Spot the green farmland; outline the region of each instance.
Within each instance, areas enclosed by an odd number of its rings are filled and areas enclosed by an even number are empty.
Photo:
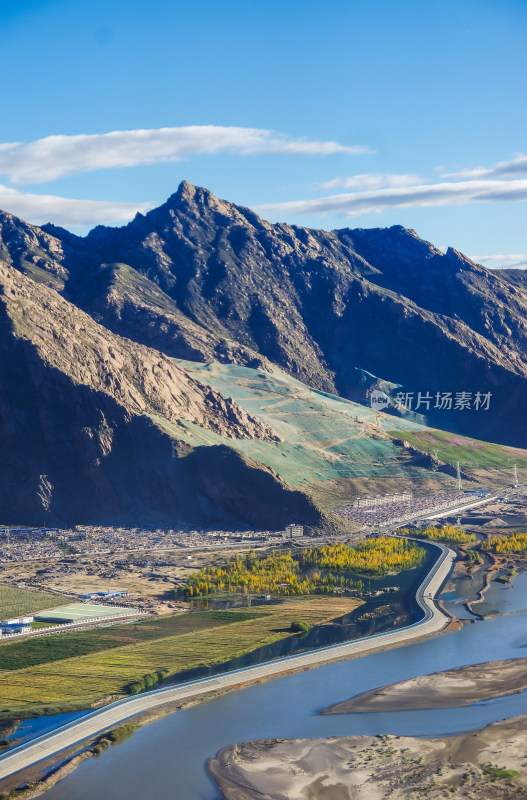
[[[62,599],[52,594],[40,592],[35,592],[4,585],[0,585],[0,620],[27,614],[32,614],[47,609],[61,605],[65,605],[70,601],[67,599]]]
[[[358,601],[352,598],[315,598],[287,599],[282,605],[225,612],[218,616],[217,612],[193,613],[131,625],[125,625],[93,632],[93,639],[84,633],[45,637],[40,641],[58,639],[64,641],[47,645],[23,642],[0,645],[1,670],[0,675],[0,721],[36,715],[61,713],[88,707],[101,699],[122,695],[130,682],[141,680],[147,674],[165,669],[171,675],[196,667],[221,663],[291,635],[291,621],[298,620],[312,626],[345,614],[357,607]]]
[[[252,618],[249,611],[244,613],[214,611],[183,614],[123,625],[117,625],[103,630],[98,628],[60,633],[49,636],[27,639],[11,643],[7,642],[0,645],[0,670],[18,670],[25,668],[104,651],[133,644],[145,643],[166,637],[198,632],[212,627],[217,628]],[[254,612],[253,616],[259,616],[258,612]]]

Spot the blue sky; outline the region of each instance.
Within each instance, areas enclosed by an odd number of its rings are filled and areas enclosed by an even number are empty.
[[[49,220],[81,232],[97,223],[120,224],[136,212],[161,204],[184,179],[212,190],[219,196],[256,209],[267,219],[323,228],[406,225],[441,248],[451,245],[489,265],[527,264],[526,200],[527,196],[527,3],[523,0],[369,0],[325,0],[191,2],[119,0],[1,0],[0,7],[3,112],[0,123],[0,207],[38,224]]]

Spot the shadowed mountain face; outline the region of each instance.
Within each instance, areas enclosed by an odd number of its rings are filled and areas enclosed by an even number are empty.
[[[365,390],[377,385],[411,393],[492,393],[490,410],[451,411],[420,407],[429,423],[484,439],[519,446],[527,445],[523,399],[527,386],[527,286],[520,275],[488,271],[451,248],[444,254],[406,228],[319,231],[262,221],[254,212],[220,200],[207,191],[184,183],[165,204],[121,228],[97,227],[84,239],[48,224],[40,228],[0,212],[0,258],[4,263],[3,379],[4,425],[25,425],[34,441],[52,441],[60,414],[78,430],[103,430],[102,417],[115,432],[109,453],[93,468],[115,500],[112,510],[123,509],[125,483],[134,499],[142,497],[141,447],[128,465],[115,454],[128,452],[143,435],[126,439],[131,426],[162,449],[167,424],[177,427],[183,419],[227,436],[272,439],[274,433],[233,403],[195,381],[166,357],[237,364],[266,369],[273,362],[311,387],[365,402]],[[178,444],[179,461],[188,458],[186,476],[193,475],[194,507],[184,513],[193,519],[225,504],[239,515],[241,496],[223,474],[213,500],[200,495],[212,473],[199,470],[199,447],[186,455]],[[36,466],[28,479],[50,509],[59,492],[60,477],[50,478],[48,467]],[[46,396],[49,436],[42,426],[42,401],[21,423],[14,410],[22,395]],[[151,464],[159,486],[152,496],[163,497],[163,514],[185,505],[187,495],[181,491],[178,502],[165,500],[174,489]],[[285,491],[275,474],[259,470],[257,479],[271,482],[279,496]],[[115,458],[128,475],[120,481],[105,472]],[[250,469],[235,452],[222,457],[237,459],[235,471]],[[21,476],[32,460],[23,454],[16,475]],[[78,485],[89,487],[96,481],[83,473]],[[317,515],[309,504],[303,508],[304,521]],[[76,446],[69,463],[74,472],[79,450]],[[69,388],[49,391],[55,380]],[[86,508],[93,503],[86,487]],[[222,459],[210,459],[211,469]]]
[[[521,268],[500,269],[500,276],[511,283],[515,286],[527,292],[527,269]]]

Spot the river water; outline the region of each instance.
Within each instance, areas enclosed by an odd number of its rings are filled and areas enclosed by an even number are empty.
[[[46,794],[46,800],[132,800],[218,800],[219,794],[206,773],[206,761],[225,745],[255,739],[279,737],[300,738],[386,733],[429,736],[449,734],[478,728],[497,720],[527,712],[527,692],[461,709],[320,716],[319,710],[354,695],[382,685],[441,670],[479,662],[527,656],[527,594],[527,574],[515,577],[513,588],[503,584],[492,584],[488,602],[500,616],[464,625],[459,631],[396,649],[292,675],[228,694],[223,697],[178,712],[136,732],[132,738],[94,758],[88,760]],[[462,585],[457,585],[449,600],[454,603],[462,597]]]

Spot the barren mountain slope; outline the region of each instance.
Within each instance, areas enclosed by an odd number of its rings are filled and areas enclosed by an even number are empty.
[[[108,395],[133,414],[156,413],[172,421],[183,419],[203,426],[224,435],[236,438],[276,438],[269,428],[235,404],[194,379],[160,353],[111,333],[96,323],[90,317],[46,287],[37,285],[0,262],[0,281],[2,289],[2,304],[12,323],[13,334],[32,343],[44,363],[56,368],[71,378],[76,385],[84,385]]]

